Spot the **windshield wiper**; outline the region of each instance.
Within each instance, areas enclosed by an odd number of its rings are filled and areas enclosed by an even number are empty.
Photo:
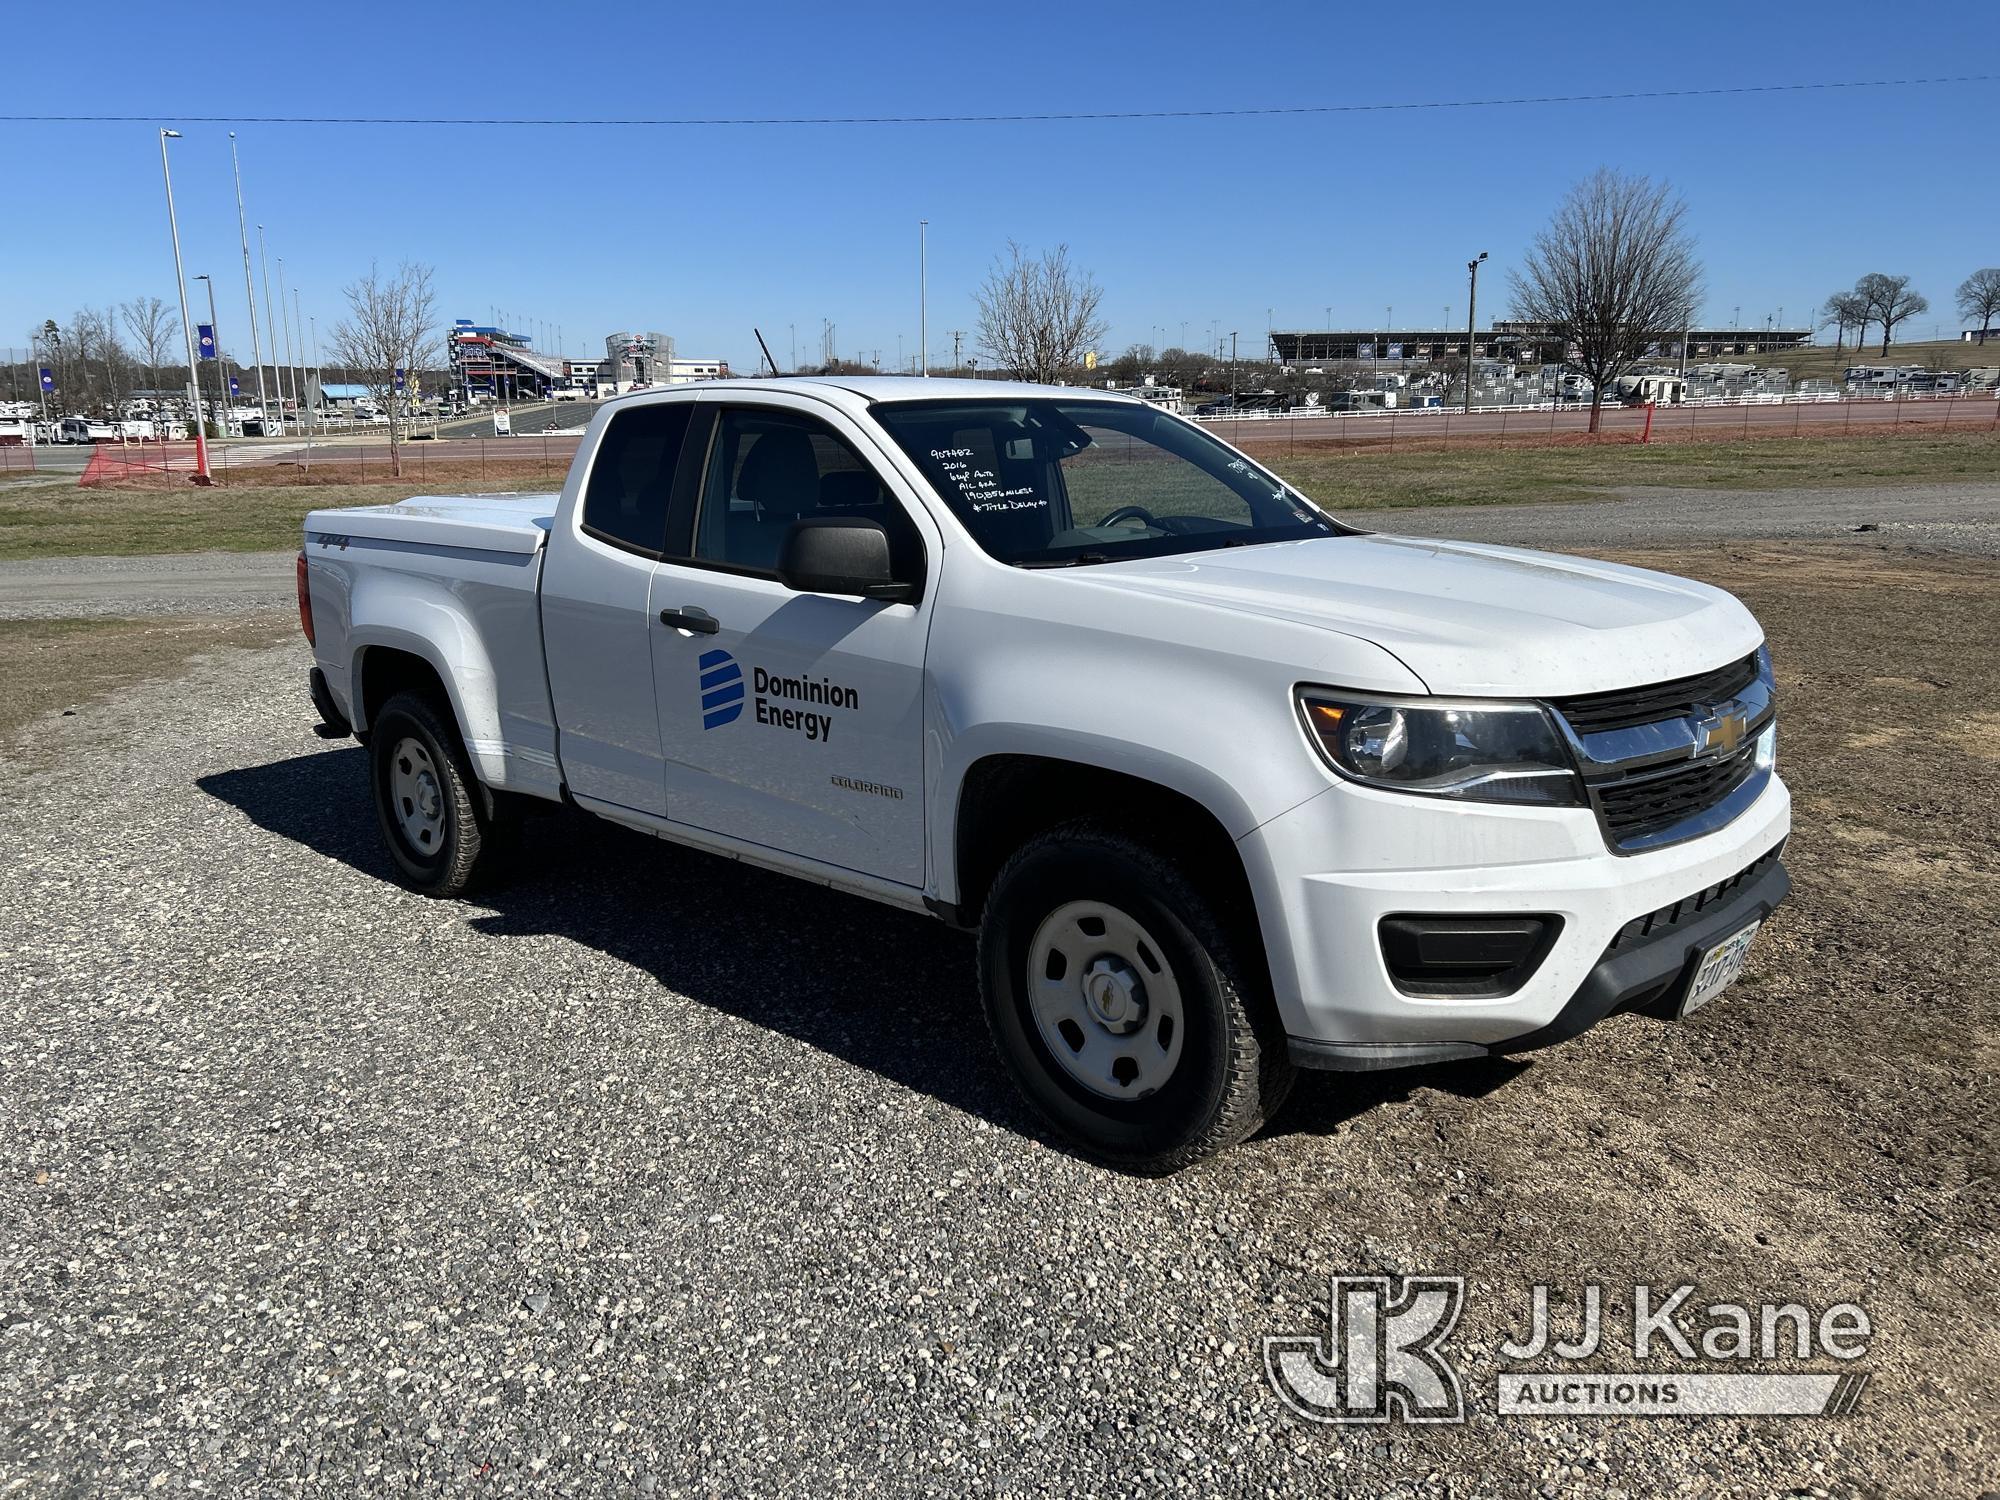
[[[1068,558],[1021,561],[1017,566],[1034,569],[1064,568],[1108,563],[1115,560],[1109,555],[1097,552],[1084,552]]]

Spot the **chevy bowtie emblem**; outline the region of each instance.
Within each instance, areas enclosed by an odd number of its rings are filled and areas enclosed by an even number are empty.
[[[1696,721],[1694,726],[1699,737],[1695,754],[1702,755],[1733,753],[1742,743],[1748,730],[1748,716],[1740,710],[1724,713],[1712,713]]]

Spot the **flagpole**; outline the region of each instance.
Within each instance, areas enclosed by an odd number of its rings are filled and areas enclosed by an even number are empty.
[[[253,342],[253,358],[256,363],[261,431],[265,423],[268,407],[251,264],[236,137],[233,131],[228,134],[230,139],[247,303]]]
[[[272,314],[271,293],[271,280],[264,226],[259,224],[259,252],[262,269],[266,310],[266,326],[270,328],[273,334],[274,345],[272,354],[273,372],[273,383],[278,388],[279,406],[279,425],[282,432],[285,425],[283,407],[286,397],[284,372],[277,364],[278,344],[277,322]]]

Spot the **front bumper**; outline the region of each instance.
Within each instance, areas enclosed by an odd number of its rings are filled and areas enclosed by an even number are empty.
[[[1633,856],[1612,853],[1590,811],[1443,804],[1343,784],[1246,835],[1239,845],[1257,899],[1275,995],[1297,1061],[1308,1066],[1373,1069],[1517,1051],[1567,1039],[1608,1015],[1630,1010],[1672,1013],[1691,956],[1774,908],[1790,887],[1776,854],[1790,831],[1790,797],[1781,780],[1773,775],[1753,804],[1724,828],[1682,844]],[[1561,918],[1561,931],[1541,963],[1519,988],[1499,996],[1415,995],[1398,988],[1385,963],[1378,933],[1382,917],[1413,912],[1448,914],[1548,914]],[[1626,925],[1725,884],[1728,888],[1688,914],[1635,939]]]

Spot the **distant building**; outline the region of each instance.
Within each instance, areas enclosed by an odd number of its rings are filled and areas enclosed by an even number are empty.
[[[726,362],[718,359],[685,359],[676,357],[670,361],[668,383],[677,384],[716,379],[726,379],[730,377],[730,371]]]
[[[1288,365],[1320,365],[1332,362],[1434,361],[1466,355],[1466,329],[1380,329],[1271,332],[1270,343],[1273,359]],[[1811,329],[1691,329],[1684,335],[1678,332],[1662,335],[1657,347],[1661,357],[1678,357],[1685,339],[1689,357],[1781,353],[1811,345]],[[1474,358],[1505,359],[1523,365],[1562,363],[1566,351],[1544,324],[1519,321],[1497,321],[1489,328],[1472,334]]]
[[[635,388],[669,383],[674,358],[673,341],[669,335],[655,331],[646,333],[620,332],[607,336],[605,343],[606,356],[599,373],[600,384],[612,386],[614,394]]]

